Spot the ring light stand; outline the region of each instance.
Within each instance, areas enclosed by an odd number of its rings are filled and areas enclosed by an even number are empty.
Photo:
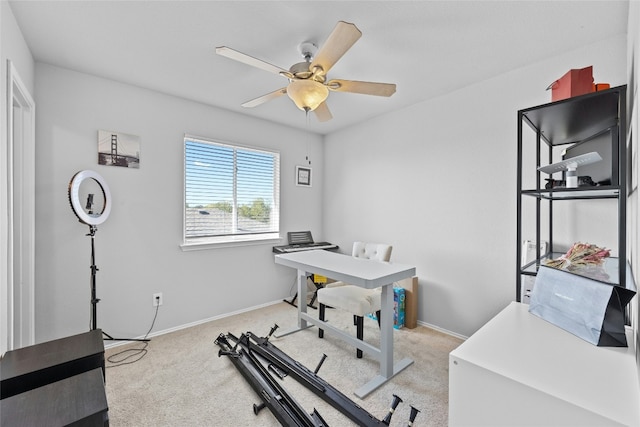
[[[91,239],[91,301],[92,313],[91,330],[97,330],[97,304],[100,300],[96,294],[96,272],[99,270],[95,264],[95,249],[94,238],[97,230],[97,226],[103,223],[108,217],[110,213],[112,204],[110,191],[105,181],[98,173],[88,170],[84,170],[75,174],[70,181],[68,193],[69,199],[72,209],[80,222],[89,226],[89,235]],[[83,181],[93,179],[98,185],[102,194],[103,207],[100,212],[94,211],[94,202],[95,193],[88,193],[85,202],[81,201],[80,188]],[[105,340],[126,341],[150,341],[147,339],[114,338],[102,330]]]

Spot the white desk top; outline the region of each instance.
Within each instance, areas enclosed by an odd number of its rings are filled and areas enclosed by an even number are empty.
[[[375,261],[323,250],[306,251],[276,255],[275,262],[296,269],[318,274],[366,288],[375,288],[395,282],[415,275],[415,267],[398,264]]]
[[[597,347],[529,313],[527,304],[513,302],[449,355],[453,357],[466,361],[563,400],[604,415],[625,425],[640,425],[640,395],[633,337],[629,329],[627,336],[630,347]]]

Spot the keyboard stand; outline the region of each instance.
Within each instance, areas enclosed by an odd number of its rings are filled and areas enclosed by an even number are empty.
[[[313,309],[317,309],[317,307],[313,305],[315,302],[317,298],[317,294],[318,290],[322,288],[322,284],[319,284],[312,281],[312,282],[316,288],[314,291],[311,299],[307,306]],[[295,302],[298,296],[297,290],[295,294],[290,301],[284,298],[283,302],[285,302],[297,308],[297,306]]]

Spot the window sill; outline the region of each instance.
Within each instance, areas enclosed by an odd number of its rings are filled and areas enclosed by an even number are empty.
[[[201,250],[235,247],[261,245],[271,244],[272,245],[281,243],[284,240],[276,233],[272,234],[268,234],[260,237],[254,236],[244,236],[240,235],[236,236],[226,236],[218,238],[213,238],[191,239],[190,241],[182,243],[180,247],[183,252]]]

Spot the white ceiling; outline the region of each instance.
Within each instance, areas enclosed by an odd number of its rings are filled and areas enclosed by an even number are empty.
[[[620,34],[626,34],[628,1],[244,1],[48,1],[10,1],[11,7],[35,60],[119,81],[322,134],[327,134],[387,112],[400,109],[569,50]],[[339,20],[355,23],[364,35],[330,71],[329,78],[334,78],[397,83],[397,92],[390,98],[332,92],[327,102],[334,118],[320,124],[312,114],[309,119],[285,96],[251,109],[240,107],[242,103],[287,85],[285,78],[215,55],[215,47],[225,45],[286,69],[302,59],[297,46],[304,41],[314,41],[320,46]],[[567,70],[552,70],[559,77]]]

